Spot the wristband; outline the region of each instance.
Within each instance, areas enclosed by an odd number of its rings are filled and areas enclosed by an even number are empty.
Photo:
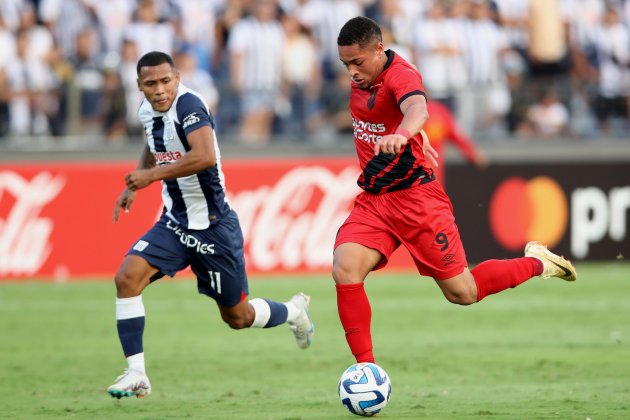
[[[410,132],[406,129],[402,128],[398,127],[400,128],[397,128],[394,134],[402,135],[403,136],[408,140],[411,138]]]

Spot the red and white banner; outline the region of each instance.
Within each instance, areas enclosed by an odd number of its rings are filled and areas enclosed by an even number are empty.
[[[135,162],[102,162],[76,163],[66,162],[32,163],[0,164],[0,279],[90,277],[113,276],[128,249],[157,219],[162,207],[160,185],[156,183],[139,192],[130,212],[122,215],[116,225],[111,221],[116,199],[124,187],[124,175],[135,167]],[[249,273],[315,271],[330,272],[332,261],[332,249],[336,232],[346,217],[359,190],[356,184],[359,169],[354,158],[318,158],[314,159],[254,160],[227,160],[223,162],[230,203],[238,212],[245,237],[247,267]],[[403,257],[391,259],[389,267],[414,268],[411,259]]]

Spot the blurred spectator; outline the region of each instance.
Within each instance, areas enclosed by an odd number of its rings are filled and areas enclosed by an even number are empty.
[[[367,15],[380,22],[386,47],[415,63],[422,73],[429,98],[448,104],[464,130],[479,140],[537,132],[529,117],[531,109],[546,109],[537,94],[551,89],[570,116],[562,135],[588,137],[602,133],[630,137],[629,111],[630,0],[106,0],[1,0],[0,5],[0,80],[4,87],[0,97],[0,133],[65,135],[67,129],[99,131],[112,141],[143,134],[135,115],[142,96],[137,90],[135,65],[140,55],[153,49],[171,53],[185,49],[179,65],[186,84],[216,85],[207,89],[210,105],[217,110],[216,120],[223,133],[236,134],[250,143],[264,143],[274,134],[283,134],[288,139],[335,139],[335,132],[353,129],[346,109],[349,81],[337,55],[336,37],[340,26],[355,15]],[[27,33],[26,57],[16,58],[18,32]],[[258,19],[256,9],[267,2],[272,17],[265,21]],[[73,79],[81,86],[81,95],[68,95]],[[90,43],[93,56],[77,50]]]
[[[71,115],[71,121],[78,117],[78,126],[73,128],[73,134],[84,134],[88,133],[95,134],[101,129],[102,112],[101,105],[104,83],[103,64],[98,49],[96,34],[92,29],[86,29],[78,33],[76,40],[75,54],[70,58],[69,62],[74,70],[70,87],[70,95],[76,95],[71,102],[72,105],[76,104],[76,115]]]
[[[47,64],[29,54],[30,40],[29,33],[25,30],[18,30],[16,42],[16,56],[6,67],[9,92],[9,104],[10,132],[15,135],[39,135],[50,134],[49,117],[58,112],[58,100],[53,90],[56,86],[56,81],[51,69]]]
[[[342,133],[349,134],[353,133],[353,123],[349,107],[349,99],[351,88],[351,80],[347,73],[339,72],[334,82],[327,83],[331,86],[331,94],[323,97],[323,107],[326,116],[332,127],[332,132],[325,133],[331,136],[337,133]],[[318,136],[323,140],[325,140],[325,136]]]
[[[548,89],[543,92],[540,99],[529,107],[526,120],[522,122],[518,130],[519,134],[530,138],[541,139],[552,137],[556,137],[566,134],[569,121],[569,115],[566,106],[560,102],[557,95],[553,89]]]
[[[558,0],[530,0],[529,17],[529,34],[530,40],[529,45],[528,56],[530,64],[530,71],[535,75],[552,75],[563,73],[565,68],[568,49],[566,39],[565,26],[561,15]]]
[[[303,135],[313,134],[321,127],[323,123],[319,100],[319,95],[321,90],[322,78],[320,65],[315,44],[295,16],[285,15],[282,19],[286,40],[282,58],[282,68],[283,80],[282,93],[289,106],[289,112],[283,117],[283,132],[297,134],[301,139]]]
[[[0,9],[0,45],[2,46],[0,49],[0,69],[4,68],[16,55],[16,45],[15,36],[13,32],[6,27],[2,9]]]
[[[9,115],[9,103],[10,99],[9,86],[8,80],[4,68],[0,67],[0,138],[6,137],[9,133],[10,118]]]
[[[76,39],[77,35],[84,29],[94,26],[94,20],[87,2],[84,0],[39,0],[39,16],[41,20],[53,35],[63,57],[67,58],[71,56],[75,53]]]
[[[502,29],[491,19],[491,12],[488,2],[481,0],[472,0],[468,15],[468,20],[460,20],[458,36],[465,40],[465,60],[468,77],[468,83],[461,93],[461,100],[457,109],[460,122],[465,131],[481,138],[499,137],[505,134],[504,118],[510,108],[511,100],[504,69],[502,65],[502,57],[509,49],[509,44],[506,36]]]
[[[436,2],[427,10],[425,17],[417,27],[415,34],[416,58],[415,62],[423,77],[423,81],[431,98],[438,100],[448,105],[451,110],[456,110],[456,97],[466,84],[467,78],[464,56],[464,42],[453,20],[446,16],[446,8],[442,3]]]
[[[630,127],[630,108],[629,104],[630,96],[630,29],[622,24],[619,14],[612,6],[606,11],[603,26],[599,27],[594,36],[598,65],[598,89],[594,107],[600,129],[606,133],[611,131],[611,124],[615,118],[619,119],[624,131]]]
[[[429,139],[432,146],[438,153],[438,166],[434,168],[434,173],[444,186],[445,184],[445,152],[446,144],[450,143],[456,147],[459,152],[465,157],[467,161],[482,169],[488,165],[488,161],[484,154],[479,151],[474,142],[461,128],[457,123],[452,113],[447,106],[437,101],[430,99],[427,103],[427,108],[429,115],[429,119],[425,124],[423,128]]]
[[[192,51],[184,49],[176,53],[173,58],[176,66],[180,73],[180,79],[183,84],[201,94],[213,114],[216,114],[217,107],[219,99],[219,95],[214,83],[213,78],[207,70],[198,67],[197,62],[197,55]]]
[[[20,16],[24,8],[31,5],[31,0],[2,0],[0,3],[0,13],[3,17],[4,25],[11,31],[15,33],[20,27]]]
[[[120,143],[124,141],[128,133],[126,123],[126,94],[118,67],[120,62],[106,64],[103,71],[104,82],[101,103],[101,108],[103,113],[102,126],[102,130],[105,134],[106,140],[111,143]]]
[[[124,38],[135,42],[140,57],[145,54],[151,51],[161,51],[170,55],[173,51],[175,47],[175,28],[171,22],[159,20],[158,8],[154,0],[138,0],[138,6],[134,15],[134,19],[125,32]]]
[[[172,0],[173,4],[177,7],[180,18],[178,32],[181,42],[196,55],[196,65],[205,71],[211,71],[216,39],[216,16],[220,6],[228,0]]]
[[[401,45],[412,46],[415,41],[414,37],[416,32],[419,27],[418,22],[422,20],[422,17],[432,4],[440,3],[433,0],[378,0],[378,15],[374,17],[382,24],[389,27],[393,36]]]
[[[295,12],[301,23],[310,30],[316,40],[320,56],[322,70],[322,74],[325,80],[335,80],[337,73],[345,71],[338,58],[337,40],[337,36],[342,26],[350,19],[356,16],[363,14],[363,10],[360,4],[357,0],[306,0]],[[324,84],[324,88],[328,85]]]
[[[125,94],[127,134],[133,137],[138,137],[143,135],[143,129],[137,116],[141,104],[143,99],[143,95],[139,90],[137,83],[137,71],[136,67],[137,63],[140,58],[137,45],[134,40],[124,39],[121,48],[121,60],[119,68],[119,74]]]
[[[106,54],[117,54],[120,50],[126,28],[131,23],[133,14],[135,7],[135,0],[109,0],[105,1],[99,0],[85,0],[94,14],[98,23],[98,32],[103,44],[103,52]]]
[[[253,12],[251,16],[241,19],[234,27],[230,35],[228,47],[230,54],[230,76],[232,89],[240,96],[241,109],[240,136],[244,142],[252,144],[260,144],[268,142],[271,136],[275,105],[280,93],[282,54],[284,47],[284,35],[282,27],[277,18],[276,3],[272,0],[256,0],[253,7]]]
[[[32,55],[35,59],[41,60],[50,64],[57,58],[56,52],[54,46],[54,39],[52,34],[45,26],[37,24],[37,18],[35,9],[32,4],[28,3],[21,9],[20,18],[20,28],[28,32],[29,40],[29,49],[28,54]]]
[[[522,58],[526,57],[529,44],[529,14],[530,0],[493,0],[497,10],[498,23],[506,32],[511,48],[518,52]]]

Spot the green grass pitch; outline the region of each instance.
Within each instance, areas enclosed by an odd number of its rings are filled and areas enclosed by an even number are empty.
[[[309,350],[298,350],[286,326],[267,330],[232,331],[221,321],[213,301],[198,294],[191,280],[160,280],[143,293],[146,310],[145,355],[154,393],[145,399],[113,399],[104,392],[125,366],[115,329],[113,284],[107,281],[59,284],[33,282],[0,284],[0,418],[33,419],[62,418],[91,419],[355,419],[339,402],[336,387],[342,371],[353,362],[337,316],[334,286],[327,276],[301,276],[297,278],[256,277],[250,281],[251,295],[285,300],[300,289],[312,296],[311,312],[316,324],[315,341]],[[384,419],[630,419],[630,263],[622,262],[578,264],[578,282],[536,279],[467,308],[448,303],[430,278],[384,272],[370,276],[366,284],[373,308],[373,336],[377,361],[390,375],[393,388],[390,404],[378,417]]]

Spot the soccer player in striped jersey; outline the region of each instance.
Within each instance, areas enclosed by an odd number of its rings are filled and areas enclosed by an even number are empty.
[[[348,344],[357,362],[374,362],[371,334],[371,307],[364,289],[364,281],[369,273],[386,265],[389,257],[401,244],[410,252],[420,274],[432,277],[450,302],[463,305],[473,304],[487,296],[518,285],[535,276],[558,277],[568,281],[576,280],[576,271],[569,261],[552,253],[539,242],[529,242],[525,249],[525,257],[506,260],[487,260],[470,270],[454,218],[451,203],[430,166],[436,164],[436,153],[422,129],[429,116],[421,75],[414,67],[390,50],[385,50],[380,29],[373,20],[363,17],[356,17],[348,21],[341,29],[338,38],[339,56],[352,78],[350,105],[354,129],[354,141],[362,171],[357,184],[364,190],[356,198],[354,208],[338,232],[335,244],[332,275],[336,284],[338,311]]]
[[[133,245],[124,259],[115,277],[117,330],[128,367],[107,390],[110,395],[117,398],[133,396],[142,397],[152,392],[144,361],[143,337],[145,314],[141,293],[149,284],[165,275],[172,276],[189,265],[197,278],[197,290],[215,300],[222,318],[231,328],[238,329],[253,327],[267,328],[287,323],[301,349],[310,345],[314,330],[308,311],[310,298],[300,292],[284,303],[258,298],[248,300],[248,287],[243,250],[243,238],[238,218],[226,197],[225,183],[213,120],[207,105],[198,93],[184,86],[170,56],[161,52],[149,52],[137,62],[138,86],[145,96],[139,111],[139,117],[146,133],[147,141],[137,168],[125,176],[126,187],[116,201],[113,220],[117,222],[121,210],[129,211],[138,191],[157,181],[161,181],[164,209],[161,217],[148,232]]]

